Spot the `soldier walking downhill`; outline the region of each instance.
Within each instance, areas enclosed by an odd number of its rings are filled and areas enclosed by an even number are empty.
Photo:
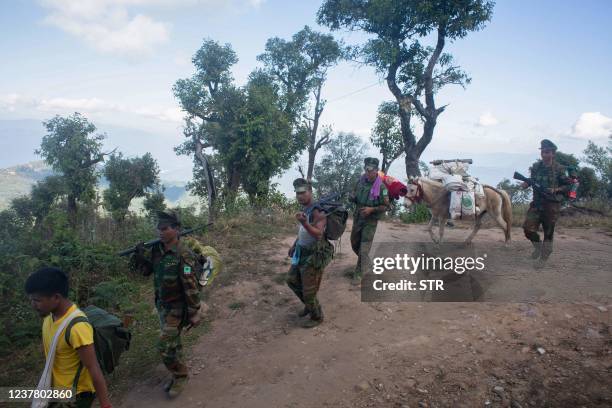
[[[353,281],[356,285],[361,281],[362,271],[374,239],[378,221],[382,215],[388,210],[389,202],[389,197],[387,188],[378,174],[379,166],[379,159],[369,157],[364,160],[364,173],[355,185],[351,198],[355,205],[351,235],[351,245],[353,250],[358,256],[358,261],[353,274]]]
[[[297,200],[304,210],[297,213],[296,218],[300,225],[297,239],[289,251],[288,256],[292,257],[291,264],[287,279],[287,285],[304,304],[304,309],[297,315],[301,317],[310,316],[301,326],[311,328],[320,324],[323,320],[323,311],[317,296],[324,269],[333,257],[333,245],[325,238],[326,214],[313,203],[312,194],[312,187],[309,181],[299,177],[293,183]]]
[[[545,193],[533,189],[533,199],[527,212],[523,227],[525,235],[532,243],[535,248],[530,258],[538,260],[541,266],[547,260],[552,252],[552,246],[555,224],[558,218],[563,200],[571,187],[571,181],[567,174],[567,168],[556,161],[555,156],[557,146],[547,138],[541,141],[541,159],[534,163],[530,169],[531,179],[542,187]],[[542,243],[538,231],[540,223],[543,230],[543,241]],[[521,188],[527,188],[528,184],[524,182]]]
[[[140,244],[133,259],[135,267],[141,270],[145,276],[154,275],[155,304],[159,315],[161,329],[158,344],[158,349],[162,357],[163,363],[173,376],[164,388],[170,398],[178,396],[185,387],[188,377],[188,369],[184,362],[182,352],[181,333],[183,329],[187,330],[198,325],[200,321],[200,294],[196,278],[197,256],[179,239],[180,219],[176,212],[171,210],[158,213],[158,222],[157,227],[160,236],[161,242],[151,248],[150,253],[146,257],[144,246]]]

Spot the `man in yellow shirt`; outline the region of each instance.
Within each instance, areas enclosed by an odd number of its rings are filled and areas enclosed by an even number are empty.
[[[93,330],[92,326],[86,322],[76,322],[70,331],[69,343],[67,344],[64,331],[59,336],[52,368],[52,388],[73,389],[76,395],[76,401],[68,403],[51,402],[50,407],[59,408],[90,408],[97,394],[101,408],[111,408],[105,380],[97,360],[94,347]],[[58,268],[43,268],[31,274],[26,281],[25,290],[29,296],[33,307],[43,319],[42,336],[45,357],[49,352],[54,336],[64,319],[78,308],[68,298],[69,282],[65,273]],[[85,316],[84,312],[78,311],[77,315]]]

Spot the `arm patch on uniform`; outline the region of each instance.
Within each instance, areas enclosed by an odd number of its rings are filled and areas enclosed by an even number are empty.
[[[183,273],[186,275],[190,275],[192,273],[192,269],[191,266],[187,265],[185,265],[183,269]]]

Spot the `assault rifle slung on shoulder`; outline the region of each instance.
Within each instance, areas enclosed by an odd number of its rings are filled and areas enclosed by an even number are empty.
[[[209,222],[209,223],[192,228],[185,229],[179,233],[179,238],[190,234],[196,231],[207,228],[213,224],[213,222]],[[129,255],[137,251],[137,246],[133,246],[117,253],[118,256],[124,256]],[[143,244],[144,248],[149,248],[161,242],[161,239],[157,239],[148,241]]]

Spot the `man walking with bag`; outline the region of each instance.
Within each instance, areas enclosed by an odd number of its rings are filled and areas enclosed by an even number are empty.
[[[86,322],[75,323],[71,328],[68,341],[66,341],[65,329],[73,318],[86,315],[68,299],[69,284],[68,278],[64,272],[56,268],[43,268],[31,274],[25,282],[25,291],[29,296],[33,307],[43,319],[42,336],[44,350],[47,361],[44,371],[38,386],[39,389],[71,389],[76,398],[74,402],[51,402],[48,406],[55,408],[90,408],[97,395],[101,408],[111,408],[106,383],[95,354],[93,331],[92,326]],[[48,405],[45,400],[35,400],[32,407],[40,408]]]

